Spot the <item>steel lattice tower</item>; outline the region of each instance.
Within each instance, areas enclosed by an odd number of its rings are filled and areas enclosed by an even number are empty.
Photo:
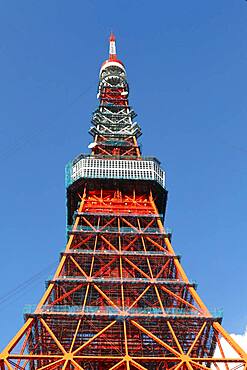
[[[189,281],[171,244],[171,235],[163,226],[167,194],[165,186],[165,174],[156,158],[142,156],[137,139],[142,134],[139,125],[133,121],[136,115],[128,101],[129,92],[125,68],[116,55],[115,37],[111,34],[109,59],[101,66],[98,94],[100,105],[93,115],[90,131],[94,140],[89,146],[91,154],[79,156],[66,166],[67,190],[68,242],[52,281],[48,281],[46,292],[36,308],[25,313],[25,324],[1,354],[0,369],[61,370],[111,370],[115,369],[168,370],[188,369],[207,370],[211,368],[218,370],[246,369],[247,358],[245,353],[222,328],[220,314],[209,312],[197,293],[195,284]],[[225,340],[231,348],[232,358],[227,358],[223,350],[221,338]],[[213,355],[217,346],[217,354]]]

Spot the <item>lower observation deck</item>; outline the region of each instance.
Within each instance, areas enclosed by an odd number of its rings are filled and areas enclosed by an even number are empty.
[[[81,155],[73,161],[68,163],[66,167],[66,184],[67,188],[77,180],[81,178],[113,179],[143,180],[141,181],[150,180],[158,182],[165,189],[165,173],[161,168],[159,163],[156,158],[150,157],[145,158],[125,159],[117,158],[119,159],[112,159],[112,157],[107,158],[100,158],[88,155]]]
[[[72,161],[67,164],[66,169],[67,208],[67,225],[73,224],[73,218],[78,208],[78,205],[81,199],[80,197],[86,185],[87,191],[95,191],[99,190],[107,191],[115,189],[123,194],[129,195],[135,192],[136,196],[143,195],[149,196],[150,192],[155,195],[155,202],[158,212],[163,220],[165,214],[167,198],[167,191],[165,185],[165,172],[161,169],[159,161],[153,157],[114,156],[102,155],[87,155],[81,154]],[[122,212],[121,209],[117,210],[109,205],[107,212],[112,214]],[[143,213],[147,215],[152,211],[146,209]]]

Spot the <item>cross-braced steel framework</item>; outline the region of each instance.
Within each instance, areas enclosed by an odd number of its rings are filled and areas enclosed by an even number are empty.
[[[193,370],[224,369],[228,370],[247,369],[247,355],[221,326],[221,315],[217,312],[209,312],[197,293],[195,283],[189,281],[171,244],[171,233],[163,227],[166,198],[164,183],[155,176],[154,171],[163,174],[156,159],[152,158],[144,163],[137,140],[141,132],[138,124],[131,121],[135,115],[128,103],[128,88],[124,66],[116,57],[114,36],[110,37],[110,57],[101,68],[99,90],[100,106],[93,116],[93,126],[90,130],[94,138],[91,156],[81,155],[67,166],[68,224],[68,242],[54,276],[49,282],[45,293],[35,310],[25,314],[25,324],[3,351],[0,358],[0,369],[61,370],[122,370],[126,369],[153,370]],[[231,346],[231,358],[224,352],[221,337]],[[125,164],[132,168],[129,174]],[[106,158],[110,164],[104,168]],[[151,166],[154,161],[157,169]],[[216,345],[218,349],[215,356]]]

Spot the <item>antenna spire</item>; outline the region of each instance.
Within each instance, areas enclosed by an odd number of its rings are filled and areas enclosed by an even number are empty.
[[[117,60],[116,47],[116,42],[115,42],[116,40],[115,35],[111,32],[109,40],[109,60]]]

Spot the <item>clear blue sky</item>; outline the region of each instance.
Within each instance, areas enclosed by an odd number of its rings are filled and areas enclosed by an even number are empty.
[[[190,278],[197,281],[199,293],[209,308],[224,308],[224,327],[231,332],[242,333],[247,325],[246,298],[246,250],[247,141],[246,69],[247,63],[247,2],[243,0],[133,1],[62,1],[13,1],[1,1],[0,9],[0,134],[1,186],[0,198],[1,210],[0,328],[1,332],[0,347],[4,346],[23,323],[23,305],[38,302],[44,289],[44,282],[58,264],[59,252],[65,248],[65,208],[64,165],[80,152],[85,152],[91,139],[87,132],[90,125],[91,113],[97,106],[96,93],[100,63],[107,57],[109,31],[113,30],[116,34],[119,57],[125,62],[131,91],[130,100],[136,111],[144,133],[141,139],[144,154],[157,156],[167,172],[167,183],[169,194],[167,225],[174,229],[173,244],[176,251],[182,255],[182,262]],[[24,289],[16,288],[30,278]],[[15,294],[4,297],[15,288]]]

